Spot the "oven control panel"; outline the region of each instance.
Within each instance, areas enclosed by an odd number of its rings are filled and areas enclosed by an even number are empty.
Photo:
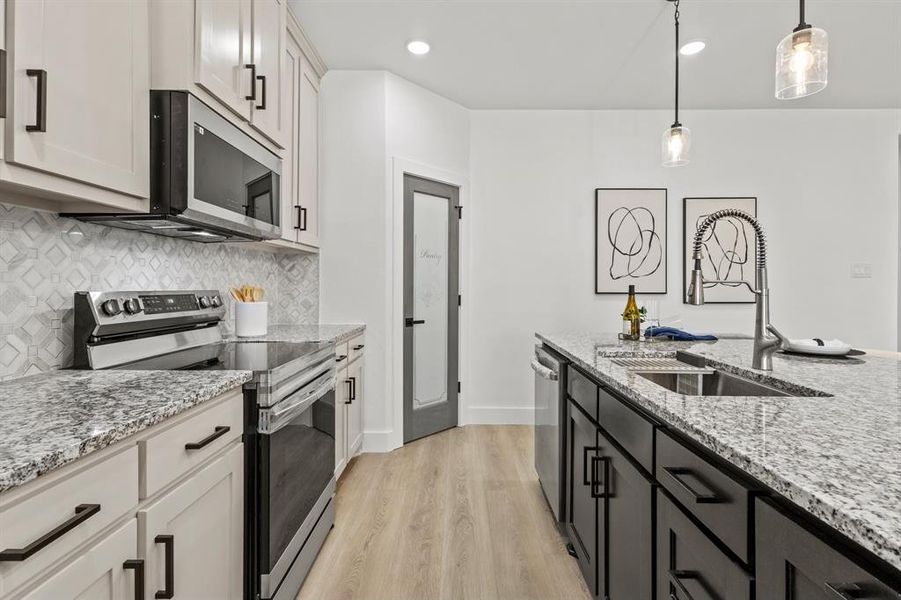
[[[164,313],[195,311],[200,309],[199,298],[194,294],[169,294],[167,295],[143,295],[138,297],[143,306],[144,313],[150,315]]]

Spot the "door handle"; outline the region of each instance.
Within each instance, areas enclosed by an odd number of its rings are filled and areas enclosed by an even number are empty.
[[[0,551],[0,561],[17,562],[24,561],[90,518],[100,512],[102,506],[98,504],[81,504],[75,507],[75,515],[54,529],[22,548],[11,548]]]
[[[144,560],[140,559],[130,559],[123,562],[123,569],[128,570],[134,570],[134,600],[144,600],[145,596],[144,593],[145,580],[144,564]]]
[[[213,433],[198,442],[192,442],[185,444],[185,450],[199,450],[206,446],[225,434],[230,431],[230,426],[216,426]]]
[[[609,457],[601,456],[593,456],[591,459],[591,496],[597,499],[614,497],[610,488],[609,473]],[[604,472],[603,487],[600,487],[597,465],[601,463],[604,465]]]
[[[256,71],[256,66],[254,63],[244,64],[244,69],[249,69],[251,72],[251,94],[246,96],[245,95],[245,100],[256,101],[256,82],[257,78]]]
[[[266,110],[267,89],[266,80],[266,75],[259,75],[255,78],[260,81],[261,81],[262,85],[261,104],[255,106],[260,110]]]
[[[350,378],[349,378],[344,381],[348,386],[348,398],[343,403],[348,405],[352,404],[353,398],[353,384]]]
[[[27,69],[25,74],[29,77],[37,77],[36,106],[36,120],[34,125],[26,124],[25,131],[32,132],[46,132],[46,108],[47,102],[46,98],[47,90],[47,74],[46,70],[40,69]]]
[[[838,583],[833,583],[825,582],[824,585],[837,599],[844,600],[858,600],[866,597],[859,595],[864,592],[858,584]]]
[[[710,489],[710,493],[705,493],[697,491],[682,478],[683,475],[694,475],[693,470],[683,467],[663,467],[663,470],[683,488],[687,492],[693,497],[696,503],[701,504],[724,503],[726,499],[718,495]]]
[[[591,451],[598,451],[602,448],[598,446],[593,447],[589,446],[585,446],[583,449],[583,485],[592,486],[593,482],[589,478],[588,465],[590,461],[589,460],[588,453]]]
[[[304,207],[300,207],[300,213],[299,215],[302,219],[302,224],[299,228],[300,231],[307,231],[307,209]]]
[[[426,320],[416,320],[412,317],[406,317],[405,320],[405,325],[406,327],[410,327],[416,325],[424,324]]]
[[[164,590],[155,592],[155,598],[163,600],[174,598],[174,535],[157,535],[154,540],[154,544],[163,544],[165,551],[165,585]]]
[[[341,355],[335,358],[336,363],[340,363],[341,362],[347,358],[347,355]]]
[[[351,400],[356,400],[356,377],[350,377],[351,385]]]

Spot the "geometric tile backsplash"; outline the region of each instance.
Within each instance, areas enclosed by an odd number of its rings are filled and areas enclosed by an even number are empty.
[[[229,322],[233,317],[233,301],[227,291],[229,286],[247,283],[264,287],[268,303],[270,323],[317,324],[319,316],[319,288],[318,255],[284,253],[238,244],[205,244],[100,226],[60,217],[56,214],[0,203],[0,380],[70,366],[73,353],[73,292],[86,290],[220,289],[227,305]]]

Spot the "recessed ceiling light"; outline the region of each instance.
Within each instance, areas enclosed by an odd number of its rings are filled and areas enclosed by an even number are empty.
[[[683,45],[680,49],[680,53],[685,56],[689,56],[697,54],[704,50],[706,47],[706,42],[702,40],[693,40]]]
[[[415,40],[407,43],[407,48],[409,52],[415,55],[423,55],[427,54],[430,50],[430,45],[424,41]]]

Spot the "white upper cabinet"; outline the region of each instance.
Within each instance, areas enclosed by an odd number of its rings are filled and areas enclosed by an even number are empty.
[[[252,0],[195,0],[196,49],[194,57],[196,83],[205,89],[227,107],[245,119],[250,119],[253,89],[258,83],[252,79],[251,54]],[[166,31],[159,31],[154,34],[161,36],[160,42],[164,43]]]
[[[299,101],[300,105],[299,118],[299,198],[298,202],[301,221],[299,225],[299,242],[315,247],[319,246],[318,212],[319,208],[319,165],[318,161],[319,151],[319,78],[306,58],[302,56],[301,71],[299,79]]]
[[[302,53],[293,36],[288,35],[286,43],[282,75],[282,104],[284,108],[285,127],[284,147],[281,180],[281,204],[282,208],[281,229],[283,239],[292,242],[298,242],[298,232],[297,227],[299,218],[297,205],[298,159],[299,88],[298,83]]]
[[[146,198],[149,194],[149,90],[150,78],[149,11],[147,0],[132,0],[128,2],[100,2],[88,0],[11,0],[7,5],[8,30],[10,115],[7,121],[6,160],[15,164],[137,197]]]
[[[286,29],[286,0],[252,0],[253,26],[252,62],[255,72],[255,90],[256,100],[252,106],[251,124],[262,133],[284,148],[285,117],[283,108],[281,86],[281,76],[282,58],[285,51]]]

